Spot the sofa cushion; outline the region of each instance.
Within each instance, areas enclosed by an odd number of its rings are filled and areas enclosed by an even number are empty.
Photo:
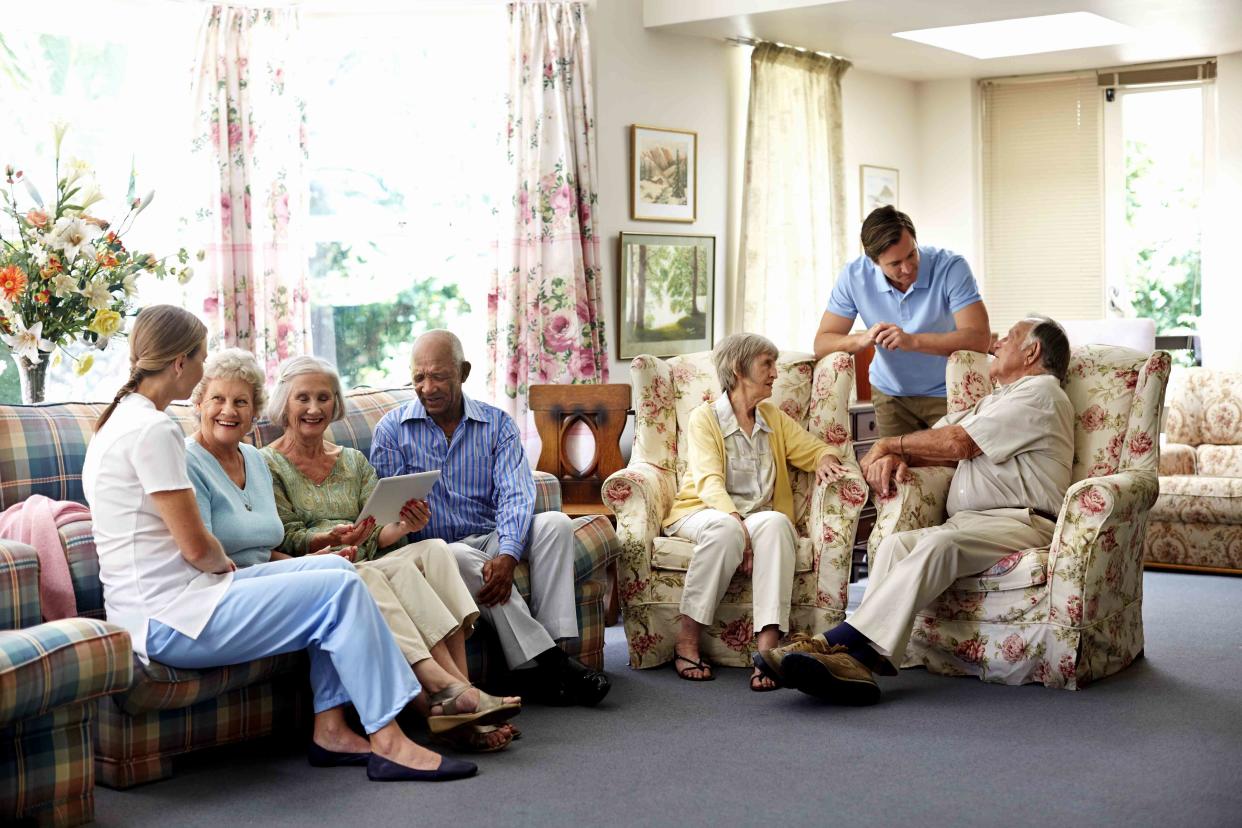
[[[1024,589],[1045,584],[1047,580],[1047,570],[1048,548],[1034,548],[1011,553],[982,573],[961,577],[951,585],[950,590],[968,592],[995,592]]]
[[[1232,477],[1209,477],[1199,475],[1160,477],[1159,482],[1160,493],[1150,513],[1150,520],[1172,522],[1242,525],[1242,478]]]
[[[1168,388],[1165,433],[1169,441],[1194,445],[1206,444],[1225,445],[1242,444],[1242,372],[1193,367],[1176,369],[1171,375]]]
[[[82,702],[121,690],[130,683],[132,650],[128,633],[118,626],[91,619],[67,618],[17,630],[0,632],[0,725],[6,726],[25,719],[41,715],[63,706]]]
[[[1197,467],[1198,474],[1206,476],[1242,478],[1242,445],[1226,445],[1205,444],[1198,446],[1196,451]]]
[[[135,715],[154,710],[180,709],[201,701],[214,698],[230,690],[245,687],[297,669],[306,670],[306,651],[295,651],[236,665],[201,670],[174,668],[153,661],[145,665],[135,656],[133,660],[133,681],[129,688],[115,697],[116,704],[127,713]]]
[[[694,543],[681,538],[658,536],[654,539],[651,563],[653,569],[687,572],[693,553]],[[794,573],[804,573],[812,571],[814,551],[811,540],[805,537],[798,537],[795,553]]]

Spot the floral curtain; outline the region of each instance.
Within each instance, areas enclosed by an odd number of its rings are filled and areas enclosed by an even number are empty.
[[[837,273],[845,263],[846,239],[844,227],[845,199],[840,76],[851,66],[845,60],[762,42],[752,53],[739,264],[730,299],[730,331],[758,331],[772,337],[781,348],[809,350]],[[782,301],[778,297],[796,297],[796,301]]]
[[[310,352],[310,327],[306,253],[300,234],[306,207],[303,167],[306,157],[304,105],[293,89],[288,70],[296,59],[294,48],[299,19],[296,9],[245,9],[217,5],[212,8],[200,34],[195,78],[196,126],[193,151],[203,156],[207,207],[197,216],[209,224],[208,268],[211,285],[202,310],[211,327],[213,344],[251,349],[272,378],[278,363],[287,356]]]
[[[608,363],[599,293],[599,243],[595,228],[597,166],[593,90],[584,3],[551,1],[510,3],[507,148],[511,195],[501,212],[497,263],[489,294],[489,387],[494,403],[508,410],[526,435],[533,433],[527,422],[527,391],[530,384],[607,382]]]

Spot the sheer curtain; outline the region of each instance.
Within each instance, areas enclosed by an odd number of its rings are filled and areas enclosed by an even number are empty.
[[[311,351],[307,274],[308,258],[301,234],[305,223],[305,124],[302,100],[294,90],[298,20],[296,9],[246,9],[216,5],[211,10],[200,34],[195,80],[196,132],[192,148],[201,161],[207,205],[199,214],[209,225],[211,239],[205,264],[211,287],[202,307],[215,343],[252,350],[271,378],[281,359]]]
[[[841,92],[840,79],[851,64],[845,60],[762,42],[752,52],[739,263],[730,301],[730,330],[760,332],[772,338],[780,348],[809,351],[836,275],[844,263],[846,253]]]
[[[502,201],[497,264],[488,298],[489,389],[494,403],[512,413],[528,444],[538,440],[528,423],[527,391],[530,384],[607,382],[608,363],[599,293],[599,245],[595,223],[597,166],[593,90],[585,11],[581,2],[524,2],[510,4],[510,52],[507,137],[509,196]]]

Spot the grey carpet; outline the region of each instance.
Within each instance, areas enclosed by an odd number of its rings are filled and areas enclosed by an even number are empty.
[[[1242,578],[1148,572],[1145,581],[1146,657],[1124,672],[1079,692],[1000,686],[912,670],[883,682],[884,702],[869,709],[831,709],[793,691],[750,693],[743,670],[719,670],[717,681],[700,685],[678,680],[670,669],[630,671],[621,627],[609,629],[606,658],[615,689],[596,710],[528,708],[517,720],[527,735],[505,752],[479,757],[480,775],[472,780],[434,785],[369,783],[362,769],[310,769],[299,750],[269,740],[182,758],[172,779],[125,791],[97,791],[97,821],[100,826],[159,825],[193,826],[424,825],[742,825],[770,823],[859,826],[1127,825],[1239,826],[1242,818]]]

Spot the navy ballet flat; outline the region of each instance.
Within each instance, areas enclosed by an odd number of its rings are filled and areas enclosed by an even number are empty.
[[[478,769],[474,763],[442,756],[440,766],[434,770],[421,770],[404,766],[372,753],[367,764],[367,775],[371,781],[426,781],[431,782],[455,780],[474,776]]]
[[[308,750],[307,757],[310,765],[316,767],[356,766],[366,765],[372,756],[370,752],[363,753],[337,752],[328,750],[318,745],[312,741]]]

